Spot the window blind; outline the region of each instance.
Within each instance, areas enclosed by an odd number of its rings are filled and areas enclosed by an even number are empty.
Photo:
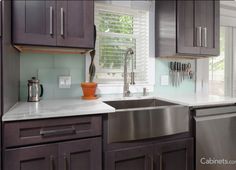
[[[149,52],[149,11],[145,10],[141,10],[133,9],[125,7],[119,7],[109,4],[95,3],[95,23],[97,27],[97,33],[96,52],[95,63],[97,68],[96,75],[96,81],[99,83],[123,83],[124,54],[128,48],[132,48],[135,52],[134,56],[134,65],[135,79],[136,83],[147,83],[148,64]],[[129,62],[128,67],[130,74],[131,62],[131,58],[129,58]]]

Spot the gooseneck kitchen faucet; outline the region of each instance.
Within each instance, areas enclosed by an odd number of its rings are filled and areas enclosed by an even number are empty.
[[[130,54],[131,58],[131,80],[130,84],[133,85],[135,84],[134,77],[134,55],[133,57],[134,52],[132,48],[128,48],[126,51],[124,58],[124,81],[123,96],[125,97],[129,97],[130,95],[130,93],[128,79],[127,67],[128,63],[128,57]]]

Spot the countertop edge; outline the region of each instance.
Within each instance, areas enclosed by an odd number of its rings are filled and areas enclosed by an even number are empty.
[[[30,105],[29,103],[25,102],[19,102],[12,107],[9,111],[4,114],[2,118],[2,122],[22,121],[42,119],[59,118],[67,117],[82,116],[87,116],[107,114],[116,112],[116,109],[105,103],[105,101],[124,100],[133,100],[150,99],[154,99],[163,100],[168,102],[175,103],[181,105],[190,107],[194,109],[199,108],[230,105],[236,104],[236,98],[234,98],[226,97],[213,99],[209,98],[208,100],[207,95],[205,99],[201,101],[201,98],[197,98],[197,95],[191,97],[195,98],[191,101],[188,101],[187,98],[178,98],[174,99],[174,98],[169,96],[155,95],[149,95],[151,96],[128,97],[130,98],[119,97],[101,98],[94,101],[96,105],[96,107],[94,108],[90,108],[90,106],[86,106],[86,108],[82,109],[82,112],[79,107],[79,106],[74,110],[68,111],[56,112],[58,111],[50,111],[50,107],[48,110],[44,108],[43,108],[41,113],[35,112],[36,113],[30,115],[30,111],[28,112],[26,106],[26,111],[23,111],[17,115],[18,110],[21,105]],[[89,101],[76,100],[70,99],[61,99],[57,100],[48,100],[51,101],[54,105],[53,101],[65,101],[69,103],[72,101],[73,104],[68,104],[69,106],[73,106],[81,105],[81,108],[85,103],[89,105]],[[33,104],[32,108],[36,107]],[[42,102],[47,102],[47,100],[46,100]],[[195,99],[197,102],[194,103]],[[192,96],[188,96],[189,98]]]

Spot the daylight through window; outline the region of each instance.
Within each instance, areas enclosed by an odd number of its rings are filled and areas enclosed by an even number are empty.
[[[124,54],[127,49],[131,48],[135,51],[134,58],[135,77],[136,83],[146,83],[147,81],[148,60],[149,54],[149,11],[145,10],[138,10],[125,7],[119,7],[108,4],[96,3],[95,8],[95,23],[97,28],[96,59],[97,72],[96,75],[96,81],[99,83],[119,83],[123,82],[123,76]],[[128,68],[131,69],[131,62],[129,62]]]

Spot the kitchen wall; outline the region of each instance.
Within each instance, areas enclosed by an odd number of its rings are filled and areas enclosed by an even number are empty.
[[[85,81],[85,56],[76,54],[43,54],[25,53],[21,53],[20,58],[20,100],[26,101],[27,97],[27,80],[34,76],[39,77],[40,81],[44,86],[44,99],[78,97],[82,95],[82,92],[80,86],[81,82]],[[178,87],[173,87],[169,84],[170,85],[161,85],[161,75],[169,75],[168,62],[171,60],[161,59],[156,59],[156,76],[155,93],[169,93],[173,94],[194,93],[195,89],[195,84],[193,80],[186,80]],[[58,78],[62,75],[71,75],[72,79],[72,84],[71,88],[67,89],[60,89],[58,86]],[[194,60],[184,60],[179,62],[191,63],[194,68]]]
[[[196,79],[195,75],[192,80],[186,79],[178,86],[173,86],[169,83],[168,85],[162,85],[161,80],[163,75],[164,76],[169,75],[170,71],[169,70],[169,62],[171,61],[175,61],[183,63],[190,63],[193,71],[195,74],[196,69],[195,68],[195,60],[191,60],[185,59],[181,60],[167,59],[156,59],[156,73],[155,77],[156,81],[155,86],[155,93],[158,94],[171,94],[175,95],[182,94],[191,94],[195,93],[195,77]],[[173,77],[169,76],[169,80]]]
[[[44,99],[59,98],[76,97],[81,96],[82,92],[79,84],[85,80],[85,57],[81,55],[77,54],[62,54],[64,55],[59,54],[53,55],[55,54],[41,54],[25,53],[21,53],[20,58],[20,100],[27,100],[27,80],[36,75],[40,80],[44,87]],[[60,89],[58,85],[58,77],[62,75],[72,75],[72,84],[71,88],[67,89]]]

